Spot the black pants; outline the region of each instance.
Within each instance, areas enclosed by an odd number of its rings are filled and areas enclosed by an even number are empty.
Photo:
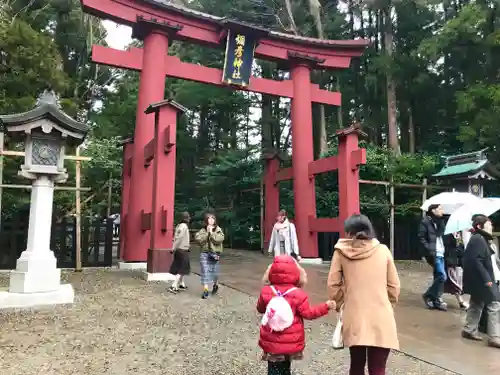
[[[288,361],[278,362],[272,362],[268,361],[268,375],[291,375],[291,363],[288,359]]]

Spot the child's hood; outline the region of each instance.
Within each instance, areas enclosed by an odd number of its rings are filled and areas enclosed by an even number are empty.
[[[301,277],[299,267],[297,263],[293,257],[287,255],[283,255],[275,258],[269,270],[269,274],[268,278],[270,283],[273,285],[299,285]]]

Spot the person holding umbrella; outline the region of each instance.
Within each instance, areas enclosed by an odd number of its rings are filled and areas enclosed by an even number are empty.
[[[465,250],[463,262],[464,272],[464,293],[471,295],[469,309],[467,310],[466,323],[462,331],[462,337],[468,339],[476,341],[483,341],[478,332],[478,327],[483,309],[486,308],[486,312],[488,345],[496,348],[500,348],[500,292],[497,280],[496,282],[498,270],[493,261],[495,253],[492,247],[492,239],[493,227],[489,218],[484,215],[474,215],[472,226],[472,230],[473,234],[470,239]]]
[[[447,277],[444,287],[444,293],[448,293],[454,295],[456,298],[460,308],[466,310],[468,307],[468,303],[463,298],[463,275],[462,260],[464,251],[464,247],[461,232],[457,232],[450,234],[445,234],[443,238],[445,249],[445,266]]]
[[[425,305],[430,309],[435,309],[443,311],[447,311],[447,305],[442,299],[442,295],[444,291],[444,285],[447,280],[447,276],[445,268],[445,246],[443,240],[445,225],[443,218],[443,209],[440,204],[430,204],[426,213],[420,224],[419,231],[419,238],[422,250],[422,254],[430,265],[433,267],[433,282],[423,296]]]

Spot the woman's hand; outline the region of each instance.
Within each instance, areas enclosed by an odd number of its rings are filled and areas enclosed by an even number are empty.
[[[332,300],[328,300],[327,302],[326,300],[327,307],[328,305],[329,310],[333,310],[336,309],[336,302]]]

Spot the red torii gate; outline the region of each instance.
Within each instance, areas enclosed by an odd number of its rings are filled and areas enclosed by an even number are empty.
[[[159,145],[164,141],[155,138],[155,117],[146,113],[147,107],[154,103],[168,107],[163,101],[166,76],[246,90],[264,94],[287,97],[292,99],[291,113],[292,121],[292,168],[278,171],[279,162],[275,157],[267,155],[265,180],[266,186],[265,235],[267,240],[280,204],[276,184],[281,180],[294,178],[295,222],[299,236],[299,247],[304,258],[318,258],[316,231],[342,231],[342,222],[348,216],[359,211],[358,167],[366,161],[364,150],[358,149],[358,129],[354,127],[340,132],[339,156],[314,161],[312,131],[312,102],[339,106],[341,102],[341,94],[320,89],[318,85],[310,83],[312,69],[337,69],[349,67],[352,58],[360,56],[369,42],[365,40],[321,40],[266,30],[223,18],[217,17],[158,0],[81,0],[84,12],[133,27],[133,37],[143,40],[143,47],[122,51],[95,45],[92,50],[92,62],[115,67],[140,71],[140,78],[136,124],[133,141],[124,148],[124,186],[122,200],[123,235],[122,240],[122,259],[129,262],[146,262],[148,249],[154,243],[172,244],[174,204],[161,207],[161,230],[154,231],[151,227],[151,213],[159,210],[153,203],[151,195],[157,197],[159,188],[169,198],[164,201],[173,202],[174,189],[170,183],[166,188],[154,183],[145,161],[157,157],[159,150],[151,151],[151,144]],[[290,68],[292,79],[283,81],[251,77],[248,87],[233,87],[222,83],[222,70],[183,62],[177,57],[168,55],[169,41],[180,40],[222,49],[229,30],[251,34],[258,39],[254,55],[258,58],[275,61]],[[334,219],[316,219],[314,174],[339,169],[339,217]],[[162,170],[167,179],[175,180],[175,152],[169,152],[169,168]],[[175,119],[169,114],[170,132],[159,136],[166,137],[175,132]],[[170,137],[169,149],[175,149],[175,138]],[[155,241],[155,237],[161,237],[162,241]]]

